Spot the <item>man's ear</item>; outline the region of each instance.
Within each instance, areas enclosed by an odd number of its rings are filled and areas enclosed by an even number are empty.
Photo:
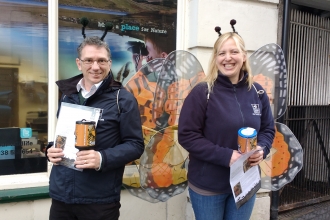
[[[81,63],[79,59],[80,58],[76,58],[76,63],[79,70],[81,71],[82,67],[81,69]]]
[[[166,58],[168,54],[166,52],[162,52],[161,54],[161,58]]]

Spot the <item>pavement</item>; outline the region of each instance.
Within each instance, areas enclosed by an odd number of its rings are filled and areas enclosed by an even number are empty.
[[[278,220],[330,220],[330,201],[326,201],[324,202],[300,208],[279,213],[278,218]]]

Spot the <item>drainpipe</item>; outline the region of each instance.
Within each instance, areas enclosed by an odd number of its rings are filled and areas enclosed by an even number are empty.
[[[283,17],[282,36],[282,40],[281,45],[284,55],[286,61],[287,63],[288,49],[289,40],[290,24],[291,6],[291,0],[283,0]]]
[[[287,64],[288,48],[289,41],[290,23],[291,1],[292,0],[283,0],[283,10],[282,39],[281,45],[284,55]],[[270,220],[277,220],[278,218],[279,195],[279,191],[272,191],[271,196],[270,218]],[[284,115],[278,119],[277,118],[277,122],[283,123],[283,119]]]

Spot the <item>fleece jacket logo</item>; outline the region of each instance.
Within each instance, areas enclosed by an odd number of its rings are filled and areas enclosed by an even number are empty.
[[[259,104],[251,104],[253,111],[253,115],[257,115],[260,116],[261,115],[260,111],[261,113],[259,106]]]

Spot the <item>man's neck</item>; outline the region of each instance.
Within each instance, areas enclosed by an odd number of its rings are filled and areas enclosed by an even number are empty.
[[[91,89],[94,84],[90,85],[85,83],[85,79],[83,77],[82,82],[82,84],[84,88],[86,91],[86,92],[90,92]]]

